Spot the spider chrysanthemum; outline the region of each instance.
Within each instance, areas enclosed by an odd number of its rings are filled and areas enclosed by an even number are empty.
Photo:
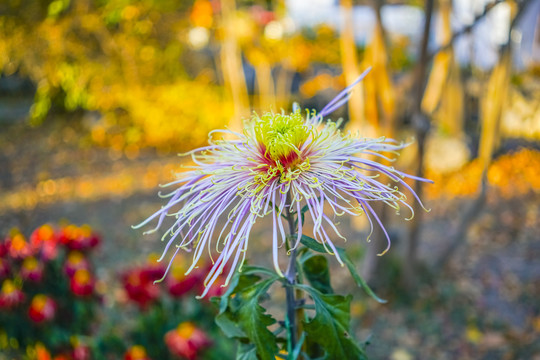
[[[403,179],[407,177],[424,181],[377,162],[376,157],[390,161],[386,154],[393,153],[407,145],[390,139],[380,138],[375,139],[357,138],[340,130],[340,122],[324,121],[325,117],[347,101],[353,87],[367,72],[353,84],[344,90],[318,114],[296,110],[290,114],[269,112],[260,116],[255,115],[245,123],[243,134],[225,131],[235,136],[236,140],[209,140],[209,146],[190,151],[194,165],[179,175],[179,179],[164,186],[177,188],[164,196],[169,198],[169,202],[137,227],[138,228],[157,218],[157,225],[151,232],[158,230],[167,217],[174,217],[174,223],[165,233],[162,240],[168,240],[162,258],[166,255],[170,248],[176,246],[175,255],[182,247],[193,253],[193,262],[186,274],[194,269],[205,252],[218,254],[212,259],[213,265],[206,278],[204,296],[227,266],[228,270],[226,285],[237,267],[245,260],[251,228],[258,219],[267,216],[272,218],[273,230],[272,243],[274,268],[281,275],[277,251],[285,241],[286,235],[282,214],[289,212],[301,213],[303,208],[312,219],[312,236],[341,262],[330,235],[343,238],[335,224],[335,217],[345,214],[367,216],[373,230],[373,219],[382,229],[391,245],[383,225],[373,210],[373,202],[381,201],[399,211],[401,205],[413,210],[396,184],[408,189],[419,202],[420,200]],[[297,216],[297,234],[291,246],[297,246],[302,236],[302,216]],[[394,182],[393,185],[380,182],[381,177]]]

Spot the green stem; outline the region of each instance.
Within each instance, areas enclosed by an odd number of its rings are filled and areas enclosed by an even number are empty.
[[[296,268],[296,248],[294,248],[290,251],[289,262],[285,275],[285,277],[288,283],[285,287],[286,293],[286,300],[287,316],[289,331],[290,349],[294,349],[296,345],[296,333],[297,329],[296,320],[296,303],[294,289],[294,285],[296,282],[297,269]],[[294,223],[295,223],[293,214],[289,208],[287,211],[287,218],[291,235],[295,235]],[[287,196],[287,201],[290,206],[291,203],[290,192]]]

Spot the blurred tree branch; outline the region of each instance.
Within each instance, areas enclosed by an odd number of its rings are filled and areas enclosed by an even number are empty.
[[[508,42],[500,48],[500,58],[499,62],[492,71],[482,103],[482,128],[479,149],[479,159],[482,165],[481,183],[478,195],[465,211],[452,235],[448,244],[439,255],[434,265],[436,273],[443,270],[459,247],[466,243],[468,229],[478,217],[486,202],[486,196],[488,185],[487,173],[495,152],[499,145],[500,135],[500,124],[509,86],[512,63],[511,58],[511,38],[510,33],[521,16],[530,1],[526,0],[520,5],[512,1],[516,6],[512,9],[514,14],[509,30]]]
[[[226,86],[231,93],[234,105],[234,115],[230,121],[229,126],[232,130],[237,131],[242,127],[242,119],[248,116],[250,111],[247,87],[244,74],[240,50],[236,37],[235,26],[234,22],[235,18],[236,4],[235,0],[221,0],[222,24],[225,36],[224,35],[221,52],[221,59]]]
[[[343,20],[343,27],[340,38],[340,46],[342,58],[342,65],[346,84],[352,84],[360,74],[358,67],[358,61],[356,51],[356,47],[354,35],[352,12],[352,0],[341,0],[341,8]],[[361,82],[352,93],[348,103],[349,113],[349,122],[358,126],[364,126],[363,122],[365,109],[364,96],[364,86]]]
[[[469,33],[479,24],[482,19],[486,17],[491,10],[495,8],[498,4],[508,2],[508,0],[496,0],[487,4],[481,14],[477,15],[471,24],[466,26],[462,29],[458,31],[453,33],[451,39],[444,44],[440,46],[430,53],[427,60],[431,60],[434,56],[440,52],[448,49],[452,47],[455,40],[465,34]],[[532,0],[525,0],[521,2],[521,5],[518,5],[520,9],[524,9]],[[514,27],[512,25],[510,28]]]
[[[415,78],[416,90],[414,102],[414,108],[412,116],[412,121],[417,137],[417,163],[416,176],[423,177],[424,171],[423,166],[425,154],[425,139],[430,127],[430,119],[423,113],[421,105],[424,94],[424,87],[429,59],[427,50],[429,39],[434,2],[434,0],[426,0],[424,12],[425,16],[423,35],[420,48],[420,56],[419,61],[415,70]],[[405,260],[403,263],[403,280],[406,287],[411,288],[416,283],[415,278],[416,276],[415,271],[417,263],[417,251],[419,240],[419,232],[422,219],[422,209],[419,203],[415,202],[413,206],[415,216],[412,221],[409,230]],[[416,182],[414,190],[421,199],[423,190],[422,182]]]
[[[365,89],[365,114],[372,131],[374,136],[382,136],[394,138],[395,134],[395,109],[396,95],[391,73],[388,63],[389,54],[381,12],[384,0],[372,0],[371,5],[375,14],[375,26],[371,40],[365,51],[363,62],[363,69],[372,66],[371,74],[363,82]],[[362,274],[368,282],[375,274],[382,257],[377,256],[384,251],[386,240],[385,234],[379,229],[375,229],[373,236],[375,240],[367,249],[363,262]],[[387,222],[388,212],[387,206],[374,206],[375,211],[383,223]],[[385,160],[378,160],[390,165]]]

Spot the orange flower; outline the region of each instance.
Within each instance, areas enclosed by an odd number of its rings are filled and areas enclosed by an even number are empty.
[[[35,346],[36,354],[36,360],[51,360],[51,356],[49,352],[45,346],[39,343]]]
[[[6,239],[7,246],[7,250],[10,256],[17,259],[21,259],[26,257],[32,254],[32,250],[30,246],[23,235],[16,229],[11,232],[11,236]]]
[[[57,248],[58,240],[54,229],[50,224],[45,224],[36,229],[30,236],[30,244],[34,252],[41,252],[42,257],[46,260],[49,260],[55,258],[57,254]]]
[[[207,0],[196,0],[193,6],[192,11],[190,15],[190,20],[194,26],[199,27],[211,28],[213,21],[213,13],[212,4]]]
[[[128,349],[124,356],[124,360],[151,360],[147,355],[146,350],[143,346],[139,345],[134,345]]]

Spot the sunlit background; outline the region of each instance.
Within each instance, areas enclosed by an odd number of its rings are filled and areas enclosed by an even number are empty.
[[[375,256],[384,242],[378,233],[370,244],[365,241],[369,225],[365,219],[339,219],[358,268],[387,304],[377,304],[359,289],[354,291],[353,324],[359,339],[371,338],[367,351],[374,359],[540,359],[540,237],[540,0],[355,1],[351,0],[4,0],[0,2],[0,233],[5,250],[0,250],[0,359],[50,359],[59,354],[71,359],[143,359],[192,358],[170,345],[203,329],[195,358],[206,359],[235,349],[221,338],[212,321],[212,304],[194,305],[195,291],[179,295],[146,288],[133,295],[130,291],[135,270],[151,266],[162,245],[158,236],[145,236],[130,228],[159,207],[158,185],[172,181],[186,159],[176,155],[207,143],[209,131],[218,128],[239,129],[252,112],[291,110],[294,101],[304,108],[319,110],[370,65],[373,69],[352,95],[349,103],[332,116],[344,119],[345,130],[371,137],[386,136],[411,143],[394,166],[436,181],[418,189],[431,211],[417,209],[414,221],[404,222],[390,210],[377,209],[390,227],[393,247],[383,258]],[[95,304],[74,295],[72,307],[92,308],[96,316],[81,319],[89,324],[77,329],[58,324],[64,334],[53,341],[43,334],[47,327],[31,318],[32,331],[13,331],[17,316],[26,316],[36,294],[66,294],[43,285],[28,290],[23,272],[24,245],[34,238],[49,239],[49,230],[36,231],[45,223],[66,239],[85,239],[99,233],[99,245],[81,256],[89,258]],[[268,264],[268,224],[262,221],[250,243],[250,262]],[[354,286],[336,262],[332,279],[344,294]],[[14,307],[1,300],[20,292],[27,294]],[[65,262],[75,249],[65,240]],[[65,273],[70,282],[88,280]],[[48,302],[38,297],[41,310]]]

